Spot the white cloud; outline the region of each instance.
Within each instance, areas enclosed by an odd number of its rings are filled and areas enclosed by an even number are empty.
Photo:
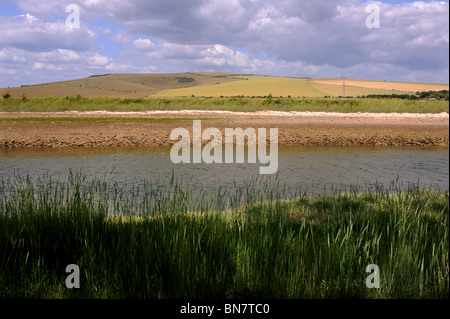
[[[71,63],[76,62],[81,60],[81,57],[79,53],[69,50],[61,49],[57,49],[49,52],[45,52],[41,54],[41,59],[48,61],[52,61],[54,63]]]
[[[105,66],[110,63],[111,63],[112,59],[105,56],[99,55],[98,53],[94,53],[84,57],[84,61],[85,60],[87,65],[96,66]]]
[[[0,16],[0,25],[2,25],[2,34],[0,38],[0,48],[17,48],[25,50],[38,52],[49,51],[56,49],[63,49],[80,51],[89,49],[96,41],[96,34],[92,31],[84,27],[78,28],[67,28],[64,21],[56,21],[48,22],[27,14],[14,17],[10,17]]]
[[[111,38],[113,42],[122,45],[127,45],[131,44],[132,40],[132,36],[128,33],[123,30],[119,30],[115,33],[111,34]]]
[[[45,68],[45,64],[39,62],[35,62],[32,67],[33,70],[38,70],[43,69]]]
[[[140,38],[133,41],[134,44],[137,49],[140,50],[144,51],[153,50],[155,49],[155,44],[149,39]]]
[[[0,51],[0,63],[17,64],[21,64],[26,63],[27,60],[16,50],[11,48],[6,48],[1,50]]]
[[[32,70],[45,70],[50,71],[63,70],[63,67],[54,65],[52,64],[46,64],[39,62],[33,63]]]
[[[26,14],[33,15],[42,18],[48,18],[55,14],[59,13],[64,12],[67,5],[72,2],[65,0],[48,0],[44,1],[28,0],[15,0],[16,5]]]
[[[58,76],[48,71],[54,67],[62,77],[102,72],[176,72],[209,70],[295,76],[336,76],[343,72],[354,77],[405,80],[448,82],[449,44],[448,3],[435,1],[392,4],[376,2],[380,7],[381,29],[367,29],[364,23],[368,14],[365,10],[367,3],[357,0],[250,0],[171,0],[132,0],[125,2],[118,0],[48,0],[44,2],[35,0],[15,0],[23,15],[15,17],[0,16],[2,35],[0,39],[0,86],[8,82],[12,72],[16,77],[31,70],[41,78]],[[64,28],[65,8],[71,2],[81,6],[81,29]],[[102,16],[106,17],[108,24],[103,23]]]
[[[114,63],[114,62],[105,66],[105,70],[112,72],[129,72],[129,70],[133,68],[131,64],[124,64]]]
[[[111,58],[101,55],[94,51],[78,52],[62,49],[58,49],[48,52],[35,52],[12,48],[0,50],[0,87],[13,86],[19,86],[23,84],[35,84],[47,82],[71,79],[90,75],[97,74],[99,69],[104,70],[107,65],[113,62]],[[10,76],[15,74],[15,78]]]
[[[112,0],[107,2],[96,1],[95,8],[103,10],[110,20],[120,23],[130,28],[131,32],[161,39],[169,43],[183,45],[211,45],[219,43],[225,46],[244,47],[251,51],[264,51],[274,60],[301,61],[314,65],[329,64],[338,67],[348,67],[362,63],[386,63],[401,64],[411,68],[428,63],[435,69],[446,67],[448,52],[448,3],[432,2],[418,2],[395,5],[378,2],[381,12],[381,29],[366,29],[365,21],[368,14],[365,10],[367,4],[356,0],[325,0],[321,1],[303,0],[270,1],[266,0],[245,1],[241,0],[224,1],[214,0],[207,1],[195,0],[187,2],[180,0],[169,2],[162,0],[146,1],[132,0],[125,3],[118,0]]]

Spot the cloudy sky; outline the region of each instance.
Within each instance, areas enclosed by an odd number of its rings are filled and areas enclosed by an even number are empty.
[[[0,0],[0,87],[15,86],[78,78],[95,74],[114,73],[152,73],[213,71],[306,77],[329,77],[342,76],[366,79],[429,82],[449,82],[449,1],[418,1],[304,0],[70,0]],[[80,24],[78,29],[74,24],[66,9],[69,4],[76,4],[79,9]],[[366,9],[372,3],[379,8],[379,28],[368,28],[366,20],[373,24],[375,11]]]

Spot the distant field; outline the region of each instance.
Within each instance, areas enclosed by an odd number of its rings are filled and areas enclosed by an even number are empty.
[[[241,75],[238,81],[207,86],[172,89],[161,91],[151,97],[187,97],[192,95],[201,97],[240,96],[252,97],[253,96],[266,96],[270,94],[275,97],[292,97],[321,98],[327,96],[338,97],[343,95],[343,79],[319,79],[321,80],[280,77],[264,76],[247,76]],[[448,89],[448,85],[432,84],[423,84],[392,82],[385,82],[354,80],[346,80],[345,95],[354,97],[372,94],[410,94],[418,91],[441,90]]]
[[[432,91],[449,90],[449,84],[424,83],[402,82],[378,81],[372,81],[353,79],[346,79],[345,81],[347,86],[352,87],[364,88],[373,89],[380,89],[384,90],[397,91],[410,92],[415,93],[419,91]],[[342,86],[342,78],[335,78],[333,79],[315,79],[314,82],[323,85]]]
[[[165,97],[200,96],[216,97],[225,96],[266,96],[270,94],[277,97],[282,96],[286,97],[289,95],[297,97],[317,97],[324,96],[323,92],[319,91],[311,85],[311,80],[303,79],[298,79],[282,77],[256,76],[240,76],[237,81],[207,86],[165,90],[154,95],[153,97]]]
[[[355,97],[368,95],[372,94],[377,95],[381,95],[386,94],[390,95],[394,93],[399,94],[411,94],[411,92],[403,91],[397,91],[381,89],[367,88],[362,87],[350,86],[346,84],[345,89],[345,96],[350,96]],[[343,95],[343,90],[342,79],[340,84],[330,84],[318,83],[314,81],[311,82],[311,86],[322,92],[325,96],[329,96],[336,97]]]
[[[28,86],[0,89],[0,94],[9,93],[12,98],[38,98],[57,97],[61,98],[78,96],[93,98],[128,98],[133,99],[150,97],[154,98],[195,97],[234,97],[238,96],[251,97],[264,97],[270,94],[274,97],[311,98],[338,97],[343,94],[343,78],[322,78],[312,79],[266,76],[237,74],[214,72],[197,73],[145,74],[115,74],[97,75],[86,78]],[[410,94],[420,91],[431,91],[448,90],[449,84],[421,83],[414,83],[345,79],[345,95],[354,97],[372,94]]]

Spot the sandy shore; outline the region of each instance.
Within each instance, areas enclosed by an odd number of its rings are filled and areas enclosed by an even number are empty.
[[[91,112],[0,112],[0,148],[13,147],[57,147],[152,146],[170,146],[177,141],[170,141],[170,133],[174,128],[183,127],[192,132],[192,119],[202,119],[202,129],[217,127],[224,133],[224,128],[278,128],[279,145],[296,145],[323,146],[327,145],[354,146],[370,145],[375,146],[404,146],[411,145],[434,146],[449,146],[449,115],[445,113],[436,114],[378,113],[277,112],[269,111],[252,113],[219,111],[160,111],[138,112],[118,112],[95,111]]]

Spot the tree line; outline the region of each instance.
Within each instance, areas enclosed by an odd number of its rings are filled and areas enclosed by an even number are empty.
[[[418,91],[415,95],[413,94],[373,94],[362,96],[362,98],[389,98],[406,99],[410,100],[431,99],[444,99],[445,101],[449,101],[449,90],[441,90],[439,91]]]

